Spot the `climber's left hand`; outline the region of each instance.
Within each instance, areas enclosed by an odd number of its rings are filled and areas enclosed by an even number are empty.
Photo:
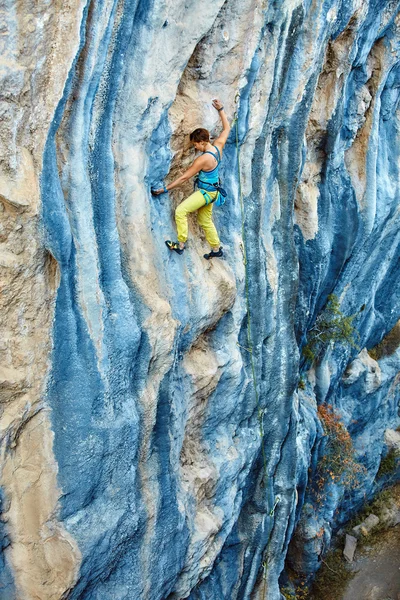
[[[217,110],[219,110],[223,108],[223,104],[222,103],[219,99],[215,98],[212,101],[212,103],[213,107]]]

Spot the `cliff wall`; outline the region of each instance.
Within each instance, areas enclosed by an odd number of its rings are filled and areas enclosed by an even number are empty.
[[[379,463],[387,451],[385,431],[398,428],[400,352],[396,347],[376,360],[368,354],[400,319],[400,275],[399,190],[400,2],[390,0],[178,1],[109,0],[6,1],[1,9],[0,181],[2,301],[1,381],[1,537],[3,550],[0,589],[1,599],[162,600],[279,599],[286,566],[312,577],[335,529],[387,480],[378,476]],[[223,156],[222,177],[230,199],[213,213],[225,250],[224,260],[204,261],[205,241],[195,220],[190,220],[190,240],[183,256],[168,252],[163,241],[175,237],[174,209],[191,188],[152,198],[149,188],[179,173],[194,159],[187,135],[201,125],[217,136],[221,126],[210,99],[221,98],[234,125]],[[318,503],[313,491],[325,438],[317,406],[334,406],[351,435],[363,476],[353,490],[331,480]],[[357,344],[328,343],[315,361],[306,360],[302,351],[331,293],[338,296],[341,314],[353,317]]]

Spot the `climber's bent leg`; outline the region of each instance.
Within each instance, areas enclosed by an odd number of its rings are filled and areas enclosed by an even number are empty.
[[[200,209],[198,213],[198,222],[204,231],[206,238],[212,249],[218,250],[220,246],[220,240],[216,229],[214,224],[212,220],[212,216],[213,204],[208,204]],[[211,198],[214,199],[218,192],[210,193]]]
[[[187,215],[190,213],[195,211],[204,206],[206,201],[204,197],[200,191],[196,191],[178,206],[175,212],[175,217],[179,242],[184,243],[187,241],[188,233],[188,226]]]

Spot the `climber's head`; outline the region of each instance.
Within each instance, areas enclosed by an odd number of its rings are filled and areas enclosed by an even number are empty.
[[[194,147],[198,150],[204,151],[208,144],[210,140],[210,135],[208,130],[203,128],[198,128],[193,131],[190,135],[190,140]]]

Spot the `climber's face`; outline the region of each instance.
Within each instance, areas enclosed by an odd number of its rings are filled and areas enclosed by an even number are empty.
[[[204,152],[207,145],[207,142],[203,142],[205,141],[201,142],[192,142],[193,146],[196,150]]]

